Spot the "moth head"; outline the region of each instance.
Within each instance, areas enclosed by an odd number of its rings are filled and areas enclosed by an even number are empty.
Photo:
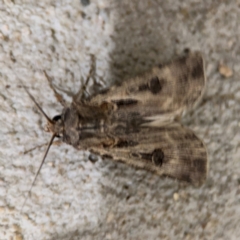
[[[45,132],[50,132],[54,134],[57,138],[62,137],[63,131],[63,123],[61,115],[58,115],[54,116],[51,120],[50,122],[47,118],[48,122],[45,129],[47,131]]]
[[[57,137],[61,137],[60,136],[63,131],[63,124],[62,120],[61,115],[57,115],[51,119],[44,111],[35,99],[31,94],[26,87],[23,86],[25,90],[31,99],[35,104],[36,106],[40,111],[46,119],[48,123],[47,124],[46,128],[45,128],[47,132],[49,132],[53,133],[53,138]]]

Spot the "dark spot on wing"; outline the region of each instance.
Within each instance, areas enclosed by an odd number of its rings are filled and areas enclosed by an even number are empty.
[[[156,94],[160,92],[162,88],[162,85],[158,77],[153,77],[149,82],[149,90],[154,94]]]
[[[156,165],[157,166],[161,166],[163,163],[164,158],[164,154],[162,150],[160,149],[156,149],[151,153],[140,153],[142,159],[144,159],[150,161]]]
[[[134,99],[122,99],[118,100],[112,100],[112,102],[116,104],[119,108],[121,107],[135,105],[139,102],[138,101]]]
[[[113,157],[112,156],[108,154],[106,154],[102,155],[102,158],[105,159],[113,159]]]
[[[160,149],[155,149],[152,154],[152,162],[157,166],[161,166],[163,162],[164,158],[164,154],[162,150]]]
[[[152,78],[151,78],[148,83],[149,84],[142,84],[138,86],[138,90],[141,91],[150,91],[154,94],[156,94],[160,92],[162,88],[162,84],[164,80],[163,79],[159,80],[160,79],[156,76]]]
[[[203,67],[202,61],[196,61],[196,63],[195,63],[191,73],[191,78],[192,76],[193,80],[198,79],[204,76]]]
[[[121,140],[119,140],[117,144],[115,146],[119,148],[123,148],[130,147],[138,145],[138,143],[133,141]]]

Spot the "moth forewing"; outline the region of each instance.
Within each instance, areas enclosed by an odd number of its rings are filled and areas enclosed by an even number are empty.
[[[120,120],[127,119],[133,115],[143,118],[147,118],[150,120],[154,120],[165,117],[165,121],[169,121],[183,112],[193,108],[196,103],[201,97],[203,93],[205,84],[204,65],[203,58],[199,52],[195,52],[165,65],[161,65],[140,76],[125,81],[119,86],[113,86],[103,94],[100,94],[92,97],[90,102],[93,104],[98,104],[105,101],[116,104],[118,110],[115,115],[115,118],[120,118]]]
[[[89,137],[84,137],[79,145],[79,149],[86,147],[89,151],[100,155],[104,158],[107,158],[151,171],[159,175],[171,177],[191,183],[196,186],[203,184],[206,178],[208,170],[207,155],[206,149],[202,141],[197,137],[193,131],[177,123],[173,123],[168,125],[160,127],[142,127],[133,132],[124,131],[117,125],[113,128],[108,130],[105,134],[112,137],[106,137],[101,133],[97,133],[93,136]]]

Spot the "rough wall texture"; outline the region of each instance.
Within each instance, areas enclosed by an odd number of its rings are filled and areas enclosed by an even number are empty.
[[[52,240],[103,239],[239,239],[240,233],[240,133],[239,129],[240,97],[240,1],[220,0],[189,0],[185,1],[175,0],[108,0],[74,1],[64,0],[42,1],[0,0],[0,191],[0,239],[48,239]],[[42,71],[46,70],[54,79],[55,85],[70,92],[76,92],[81,84],[81,79],[86,77],[90,66],[90,54],[95,54],[97,61],[96,78],[103,86],[135,75],[162,61],[166,61],[181,53],[186,48],[203,51],[206,64],[207,89],[202,102],[195,110],[184,119],[184,123],[194,129],[204,141],[208,149],[210,165],[209,177],[205,185],[199,189],[168,179],[164,179],[147,172],[134,169],[119,163],[99,160],[94,164],[88,161],[88,153],[75,151],[70,145],[53,146],[21,215],[21,207],[41,160],[46,147],[38,148],[24,155],[23,151],[47,142],[50,137],[44,130],[45,120],[20,86],[21,79],[51,117],[61,112],[61,106],[56,101]],[[226,78],[219,73],[219,62],[227,65],[232,72],[232,76]]]

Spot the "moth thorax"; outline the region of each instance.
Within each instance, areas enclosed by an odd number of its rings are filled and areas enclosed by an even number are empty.
[[[79,123],[79,127],[78,129],[82,131],[80,132],[87,132],[91,133],[98,132],[105,132],[106,124],[104,120],[102,119],[100,120],[94,120],[90,122],[81,122]]]

